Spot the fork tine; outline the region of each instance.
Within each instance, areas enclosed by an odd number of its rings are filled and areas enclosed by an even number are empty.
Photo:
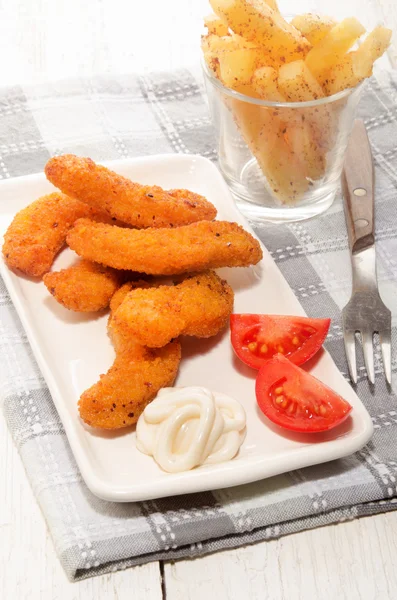
[[[350,377],[354,384],[358,383],[357,382],[356,353],[355,342],[355,332],[351,330],[344,330],[344,341],[346,354],[348,365]]]
[[[387,381],[390,386],[391,384],[391,333],[390,329],[384,329],[386,330],[379,331],[379,335],[383,361],[385,376]]]
[[[366,331],[360,331],[361,339],[363,348],[364,360],[368,378],[371,384],[375,383],[374,365],[373,346],[373,333]]]

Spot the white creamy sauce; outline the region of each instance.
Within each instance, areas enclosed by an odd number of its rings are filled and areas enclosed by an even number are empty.
[[[223,462],[235,457],[245,437],[246,431],[246,416],[243,407],[234,399],[224,394],[211,391],[203,387],[186,387],[182,388],[163,388],[146,408],[138,420],[136,431],[136,443],[138,450],[153,457],[163,470],[172,473],[187,471],[203,464]]]

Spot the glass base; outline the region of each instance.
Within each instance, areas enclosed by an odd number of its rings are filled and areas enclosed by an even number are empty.
[[[252,221],[261,222],[286,223],[305,220],[319,215],[329,209],[333,203],[336,195],[336,191],[330,193],[320,199],[314,203],[308,205],[304,205],[293,207],[287,207],[280,206],[270,207],[261,206],[241,199],[232,189],[231,191],[238,209],[245,217]]]
[[[337,190],[337,182],[330,183],[316,190],[300,204],[295,206],[289,205],[282,205],[275,200],[265,178],[261,172],[255,159],[251,159],[242,169],[239,181],[232,177],[221,167],[222,173],[228,184],[240,212],[250,220],[260,222],[288,223],[304,220],[314,217],[326,211],[332,204],[335,198]]]

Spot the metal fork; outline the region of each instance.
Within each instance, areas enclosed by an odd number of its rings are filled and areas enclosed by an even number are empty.
[[[345,159],[342,181],[345,215],[348,233],[352,267],[352,296],[342,312],[345,348],[351,380],[357,384],[356,349],[356,332],[360,332],[366,370],[369,381],[374,384],[375,379],[373,349],[373,333],[379,334],[386,381],[391,384],[391,312],[384,304],[379,294],[377,280],[374,229],[374,170],[370,145],[363,120],[356,120],[351,134]]]

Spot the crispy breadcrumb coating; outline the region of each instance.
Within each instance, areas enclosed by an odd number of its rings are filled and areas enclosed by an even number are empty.
[[[115,292],[110,301],[110,313],[108,323],[109,328],[113,318],[116,311],[121,304],[124,300],[128,293],[138,288],[146,288],[153,287],[157,284],[154,280],[153,282],[141,279],[131,280],[125,283]],[[114,344],[115,344],[114,334],[109,330],[111,336]]]
[[[48,290],[57,301],[68,309],[81,312],[92,312],[99,311],[108,307],[112,297],[125,280],[125,276],[124,272],[115,270],[81,258],[76,264],[57,272],[49,272],[44,275],[43,281]]]
[[[221,267],[229,267],[246,266],[258,263],[262,256],[262,251],[259,242],[241,227],[235,223],[217,221],[211,222],[203,221],[174,229],[149,229],[141,231],[92,222],[86,218],[77,221],[67,237],[67,243],[76,253],[85,258],[118,269],[129,269],[139,272],[158,275],[168,275],[199,271]]]
[[[106,429],[118,429],[135,424],[141,414],[147,405],[156,395],[161,387],[172,386],[177,373],[181,357],[181,346],[177,340],[160,349],[151,349],[133,344],[129,344],[117,352],[114,363],[107,373],[101,376],[100,380],[81,395],[79,402],[79,410],[81,418],[90,426]]]
[[[29,276],[40,277],[50,269],[55,257],[64,245],[67,233],[77,219],[84,217],[109,221],[108,216],[80,201],[69,197],[59,192],[54,192],[38,199],[17,213],[7,230],[4,237],[4,242],[2,250],[5,261],[9,268],[23,273]]]
[[[81,417],[89,426],[106,429],[117,429],[133,425],[138,419],[144,409],[162,387],[173,385],[179,366],[181,358],[181,347],[179,341],[174,341],[159,349],[150,349],[140,345],[130,336],[120,336],[111,326],[113,315],[128,293],[133,289],[156,284],[141,280],[135,280],[126,283],[115,293],[110,303],[109,332],[116,351],[116,357],[112,366],[107,373],[101,376],[99,381],[83,393],[79,401],[79,411]]]
[[[210,337],[215,335],[225,327],[228,322],[233,306],[234,294],[230,286],[212,271],[200,274],[191,276],[175,286],[163,286],[147,289],[135,289],[128,292],[113,316],[111,327],[117,336],[127,339],[133,338],[137,343],[151,347],[161,347],[180,335],[184,335],[200,337]]]
[[[173,227],[203,220],[211,220],[215,218],[217,212],[214,206],[203,197],[197,194],[183,190],[171,190],[170,194],[158,186],[140,185],[96,163],[89,158],[83,158],[72,155],[62,155],[50,159],[45,166],[45,173],[49,181],[63,192],[107,213],[123,222],[138,228],[155,227]]]

